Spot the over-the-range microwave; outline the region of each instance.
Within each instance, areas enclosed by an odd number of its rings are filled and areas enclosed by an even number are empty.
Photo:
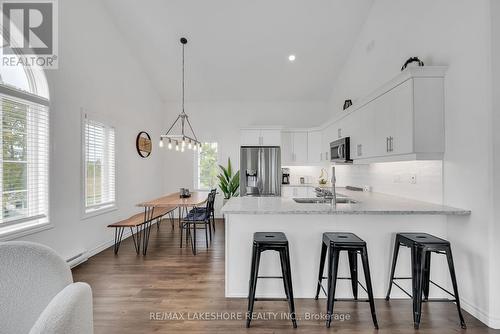
[[[352,163],[350,156],[350,137],[345,137],[334,141],[330,143],[330,158],[331,162],[340,163]]]

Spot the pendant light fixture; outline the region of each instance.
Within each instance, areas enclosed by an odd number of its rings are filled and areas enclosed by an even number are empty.
[[[191,125],[189,121],[189,117],[185,112],[185,74],[184,65],[185,61],[184,50],[187,43],[187,39],[183,37],[180,40],[182,47],[182,110],[181,112],[165,134],[161,135],[159,145],[160,147],[164,147],[164,141],[166,141],[168,149],[172,149],[173,145],[175,145],[175,150],[179,152],[179,145],[181,153],[185,151],[185,146],[194,150],[201,149],[201,142],[197,138]],[[176,135],[170,133],[176,125],[178,121],[180,121],[181,127],[181,134]],[[191,134],[189,135],[185,133],[185,129],[186,123],[189,128]]]

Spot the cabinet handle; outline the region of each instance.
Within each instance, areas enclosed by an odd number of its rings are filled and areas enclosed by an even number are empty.
[[[389,152],[389,137],[386,137],[386,152]]]
[[[338,130],[338,138],[341,138],[342,136],[342,131],[340,127]]]
[[[391,135],[390,140],[390,151],[393,152],[394,151],[393,146],[393,141],[394,139]]]
[[[362,156],[362,144],[358,144],[357,147],[357,154],[358,156]]]
[[[323,154],[321,151],[320,156],[320,161],[323,161]]]
[[[328,152],[325,152],[325,160],[328,161],[329,160],[329,156]]]

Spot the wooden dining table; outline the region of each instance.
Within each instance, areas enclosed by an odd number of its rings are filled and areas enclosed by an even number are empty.
[[[181,197],[179,192],[172,193],[155,199],[137,204],[137,206],[144,208],[144,213],[145,231],[143,239],[143,254],[146,254],[152,222],[152,216],[154,218],[155,210],[169,208],[178,209],[179,217],[178,216],[179,226],[180,226],[183,214],[188,212],[188,208],[195,208],[201,206],[207,201],[209,192],[200,191],[191,192],[191,196],[185,198]]]

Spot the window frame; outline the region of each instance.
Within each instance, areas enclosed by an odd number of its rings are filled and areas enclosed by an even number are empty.
[[[0,94],[4,96],[8,99],[22,103],[31,103],[40,105],[47,108],[47,129],[46,133],[47,147],[46,167],[47,172],[46,179],[46,185],[47,189],[46,196],[46,214],[41,214],[30,217],[9,220],[5,223],[0,223],[0,241],[4,241],[21,237],[30,234],[53,228],[53,225],[50,220],[50,150],[50,145],[51,141],[50,134],[50,104],[49,99],[32,93],[17,89],[11,86],[0,83]]]
[[[199,178],[200,172],[199,168],[200,162],[200,150],[196,150],[195,152],[194,150],[193,183],[193,188],[197,191],[209,191],[212,189],[208,188],[206,189],[200,187],[200,176]],[[202,143],[202,145],[209,144],[217,144],[217,163],[216,161],[217,167],[218,167],[220,159],[220,146],[218,142],[216,141],[209,141],[211,142],[206,142]],[[215,186],[213,187],[218,187],[217,180]]]
[[[116,127],[113,123],[93,114],[90,114],[82,109],[81,116],[81,168],[81,198],[80,202],[81,210],[81,219],[83,220],[104,214],[114,211],[118,209],[117,204],[116,174],[116,144],[117,140],[116,138],[117,134]],[[86,158],[86,143],[85,139],[86,123],[88,119],[95,122],[103,124],[108,128],[112,128],[114,131],[114,164],[115,162],[114,171],[115,184],[114,191],[114,201],[101,205],[95,205],[95,208],[90,210],[86,203],[86,183],[87,179]]]

